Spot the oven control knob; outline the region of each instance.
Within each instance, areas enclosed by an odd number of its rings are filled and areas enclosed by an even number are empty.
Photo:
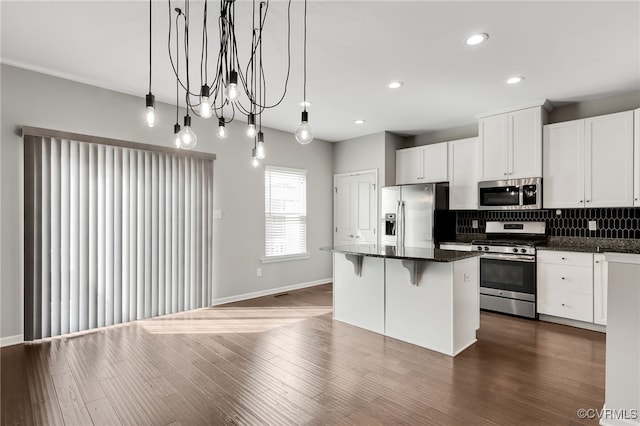
[[[520,253],[526,253],[527,250],[523,248],[524,249],[519,250],[522,252]]]
[[[477,250],[482,251],[483,250],[481,246],[479,246],[478,245]]]
[[[487,246],[485,246],[484,249],[484,251],[489,251],[489,247]]]
[[[513,248],[512,250],[514,253],[518,253],[518,249],[517,248]]]

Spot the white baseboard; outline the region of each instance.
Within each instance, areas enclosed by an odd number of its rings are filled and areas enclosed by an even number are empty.
[[[17,344],[24,343],[24,337],[21,333],[20,335],[9,336],[3,337],[0,338],[0,347],[10,346],[13,345]]]
[[[227,297],[215,299],[212,302],[212,306],[220,305],[240,301],[276,294],[301,289],[334,282],[332,278],[327,278],[319,280],[303,283],[296,284],[275,288],[254,292],[248,293]]]
[[[542,314],[539,315],[539,320],[544,321],[581,328],[599,332],[606,333],[606,326],[601,325],[597,324],[580,321],[559,317]]]

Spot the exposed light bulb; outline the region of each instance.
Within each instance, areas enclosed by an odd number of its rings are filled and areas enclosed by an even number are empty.
[[[258,132],[257,137],[258,138],[256,146],[256,158],[261,160],[265,158],[265,153],[264,136],[263,132]]]
[[[255,117],[253,113],[248,114],[248,126],[246,132],[247,137],[252,138],[254,138],[256,135]]]
[[[187,115],[184,118],[184,128],[181,133],[181,142],[182,148],[192,150],[190,149],[194,149],[197,144],[197,138],[196,134],[192,131],[191,126],[191,117]]]
[[[200,116],[204,118],[208,118],[212,115],[210,99],[209,98],[209,86],[203,85],[201,88],[201,95],[200,112]]]
[[[256,152],[256,148],[253,148],[252,151],[252,166],[255,168],[257,168],[259,165],[260,164],[257,157]]]
[[[174,126],[174,143],[176,147],[176,148],[180,149],[182,146],[181,136],[182,136],[181,132],[181,128],[179,124],[177,122]]]
[[[217,128],[216,135],[219,139],[226,139],[228,135],[228,132],[225,126],[224,118],[220,118],[219,121],[219,127]]]
[[[311,127],[308,123],[308,115],[307,111],[302,111],[302,117],[300,126],[296,129],[295,135],[296,139],[300,144],[305,145],[309,144],[313,139],[313,133]]]
[[[146,95],[146,120],[148,127],[154,127],[155,121],[155,99],[154,95],[150,93]]]
[[[200,113],[201,117],[206,118],[207,118],[211,117],[212,113],[211,112],[211,106],[210,101],[208,97],[202,97],[200,107]]]
[[[236,101],[238,98],[239,93],[237,83],[237,73],[236,71],[232,71],[230,72],[229,83],[225,89],[226,95],[226,96],[229,100],[230,101]]]

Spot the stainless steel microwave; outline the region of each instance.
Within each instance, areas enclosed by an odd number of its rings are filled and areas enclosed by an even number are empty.
[[[530,210],[542,208],[542,189],[541,178],[526,178],[524,179],[515,179],[492,181],[483,181],[478,183],[479,207],[480,210]]]

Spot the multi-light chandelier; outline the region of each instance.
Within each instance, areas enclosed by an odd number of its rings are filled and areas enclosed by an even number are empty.
[[[281,104],[286,95],[291,65],[291,0],[287,4],[287,67],[282,92],[271,102],[266,99],[266,77],[263,65],[263,31],[269,8],[269,0],[252,0],[250,9],[242,13],[252,13],[251,46],[245,57],[239,54],[236,36],[236,0],[221,0],[219,17],[217,21],[219,32],[219,42],[215,69],[210,71],[208,65],[209,46],[208,39],[208,1],[204,0],[202,15],[202,26],[201,47],[199,54],[200,79],[199,90],[194,90],[190,78],[190,38],[189,31],[191,12],[189,0],[184,0],[183,7],[172,7],[172,1],[168,0],[170,18],[169,23],[168,47],[170,62],[176,81],[176,122],[174,126],[174,141],[177,148],[194,149],[197,143],[197,137],[191,128],[192,115],[207,119],[216,116],[218,126],[216,132],[217,138],[226,139],[229,133],[226,127],[239,113],[247,118],[246,136],[253,141],[252,154],[252,164],[257,167],[261,159],[265,158],[265,144],[262,129],[262,113]],[[306,145],[313,140],[313,134],[308,122],[306,90],[306,56],[307,0],[304,0],[304,84],[303,109],[301,123],[294,136],[300,144]],[[155,98],[151,91],[151,46],[152,0],[149,0],[149,92],[146,97],[147,125],[152,128],[155,123]],[[180,127],[178,103],[182,89],[187,109]],[[249,59],[241,63],[241,57]],[[180,66],[182,59],[185,66]]]

